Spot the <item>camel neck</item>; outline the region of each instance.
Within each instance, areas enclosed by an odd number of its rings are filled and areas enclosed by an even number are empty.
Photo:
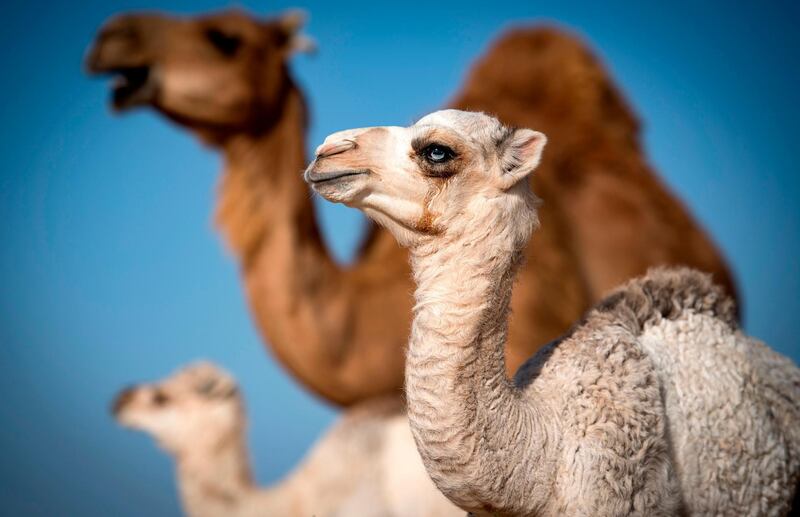
[[[406,274],[405,254],[386,231],[376,232],[366,241],[353,267],[341,267],[328,252],[318,226],[311,194],[302,176],[305,160],[305,106],[299,90],[289,88],[273,123],[259,135],[241,134],[229,137],[222,145],[225,155],[225,168],[219,191],[216,220],[228,244],[239,260],[250,308],[257,327],[277,358],[294,376],[315,393],[332,402],[345,405],[394,390],[401,383],[402,373],[396,366],[402,356],[403,322],[397,322],[389,332],[394,339],[389,346],[375,346],[378,315],[384,308],[372,300],[389,300],[389,294],[396,293],[397,304],[407,302],[407,285],[399,279]],[[377,364],[375,376],[364,377],[364,364]]]
[[[297,230],[308,235],[322,246],[314,221],[314,209],[301,173],[305,164],[305,144],[306,108],[301,94],[295,87],[289,86],[281,110],[270,127],[255,133],[241,133],[230,136],[223,145],[225,162],[225,170],[220,184],[216,220],[230,247],[242,262],[245,268],[255,259],[275,225],[289,221],[293,224],[303,226]]]
[[[535,433],[539,426],[535,409],[520,397],[519,391],[506,376],[504,350],[507,339],[508,318],[512,284],[529,232],[513,227],[500,216],[484,221],[474,219],[456,236],[444,235],[411,250],[412,267],[417,284],[415,308],[406,366],[406,390],[410,423],[422,457],[433,480],[448,497],[463,508],[477,508],[480,501],[492,501],[495,497],[481,480],[502,475],[518,463],[520,447],[528,448],[537,436],[520,436],[526,433]]]
[[[195,447],[190,452],[177,457],[177,474],[181,496],[187,514],[192,516],[215,515],[230,513],[237,507],[242,504],[242,500],[256,490],[251,474],[243,433],[228,438],[210,447]]]

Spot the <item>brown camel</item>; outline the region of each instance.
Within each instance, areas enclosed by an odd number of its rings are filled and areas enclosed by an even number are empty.
[[[299,173],[305,166],[306,106],[286,63],[303,41],[297,35],[302,20],[294,14],[263,21],[235,11],[194,18],[179,18],[156,14],[132,14],[115,17],[102,28],[86,61],[90,72],[116,76],[113,103],[118,110],[147,104],[223,152],[225,160],[215,220],[242,266],[248,298],[259,329],[279,360],[308,388],[330,402],[345,406],[385,393],[399,393],[403,384],[404,350],[410,326],[413,288],[407,254],[386,231],[372,226],[353,265],[342,267],[335,262],[322,242],[310,194]],[[505,34],[474,67],[452,107],[492,112],[507,124],[538,128],[549,135],[551,144],[533,180],[533,189],[543,200],[535,249],[529,248],[514,296],[507,359],[512,372],[539,347],[562,333],[609,288],[656,265],[685,264],[711,273],[733,293],[733,281],[718,251],[682,205],[667,190],[646,163],[640,147],[638,124],[598,60],[574,37],[552,28],[523,28]]]

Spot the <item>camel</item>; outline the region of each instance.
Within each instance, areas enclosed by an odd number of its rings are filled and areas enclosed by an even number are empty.
[[[315,191],[328,200],[359,208],[409,249],[416,288],[413,322],[408,346],[405,382],[409,421],[425,467],[440,490],[459,507],[475,515],[787,515],[800,477],[800,369],[790,361],[737,329],[733,300],[705,274],[686,268],[659,268],[628,282],[604,299],[563,337],[536,354],[519,369],[512,383],[506,377],[505,353],[512,285],[525,256],[530,234],[538,226],[537,201],[527,179],[539,163],[547,137],[535,130],[510,128],[484,113],[447,110],[427,115],[410,127],[377,127],[341,131],[327,137],[304,175]]]
[[[189,516],[352,516],[409,516],[447,517],[464,514],[434,488],[419,458],[402,407],[395,398],[376,399],[349,409],[319,441],[300,465],[284,479],[270,488],[259,488],[254,483],[249,466],[245,434],[246,420],[242,396],[234,379],[218,366],[208,362],[197,362],[156,383],[141,385],[122,390],[111,408],[120,425],[149,433],[176,461],[178,484],[184,510]]]
[[[337,265],[321,239],[310,194],[299,173],[306,165],[304,140],[308,115],[303,96],[287,69],[290,55],[309,46],[299,33],[302,18],[294,14],[263,20],[232,11],[194,18],[179,18],[156,14],[126,14],[105,23],[86,59],[89,72],[115,76],[113,104],[118,111],[148,105],[223,153],[225,164],[219,189],[216,222],[240,264],[251,311],[259,331],[278,359],[308,390],[341,407],[386,394],[400,394],[403,381],[403,350],[410,329],[413,287],[406,253],[383,228],[371,227],[353,264]],[[659,264],[685,264],[711,273],[733,293],[732,279],[718,251],[684,208],[660,183],[641,155],[637,123],[597,59],[575,38],[553,28],[520,29],[507,33],[478,61],[452,105],[464,109],[486,109],[513,124],[540,127],[559,138],[532,183],[549,200],[539,211],[546,224],[538,237],[539,247],[529,250],[512,303],[517,318],[512,321],[507,357],[511,373],[536,349],[561,334],[610,287]]]

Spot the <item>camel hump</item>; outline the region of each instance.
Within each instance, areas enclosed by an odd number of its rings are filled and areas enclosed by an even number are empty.
[[[594,307],[588,316],[589,321],[597,317],[628,327],[633,334],[640,334],[646,326],[664,319],[675,320],[688,311],[713,317],[722,321],[734,330],[738,328],[735,302],[720,285],[715,284],[709,274],[685,267],[674,268],[658,267],[648,270],[646,275],[629,281],[613,291]]]
[[[517,26],[508,29],[491,44],[485,54],[472,67],[459,94],[450,103],[451,107],[491,113],[507,124],[520,127],[535,127],[544,131],[566,119],[571,121],[570,128],[580,124],[582,129],[623,135],[627,138],[638,139],[639,123],[601,61],[582,38],[568,30],[555,26]]]

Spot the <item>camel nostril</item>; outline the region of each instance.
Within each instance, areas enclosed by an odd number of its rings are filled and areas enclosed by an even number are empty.
[[[111,406],[111,411],[114,416],[118,415],[121,410],[132,400],[135,393],[135,387],[129,387],[122,390],[114,399]]]
[[[316,159],[324,158],[345,152],[356,147],[356,142],[352,140],[344,140],[336,142],[324,144],[317,148],[316,153]]]

